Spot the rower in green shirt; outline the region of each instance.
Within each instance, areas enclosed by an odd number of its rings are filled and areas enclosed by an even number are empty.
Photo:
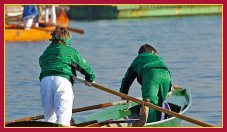
[[[41,68],[41,72],[39,77],[41,89],[40,90],[42,103],[44,114],[44,121],[49,122],[60,124],[64,126],[70,126],[70,122],[72,114],[73,101],[74,97],[73,89],[74,80],[76,75],[76,71],[78,71],[84,75],[85,79],[84,84],[90,86],[94,80],[95,76],[91,67],[83,57],[79,54],[77,50],[76,50],[70,46],[71,40],[71,35],[66,28],[61,27],[57,26],[55,30],[51,34],[52,38],[50,39],[51,43],[45,50],[39,59],[39,63]]]
[[[121,93],[128,94],[129,89],[135,78],[137,78],[137,80],[142,87],[141,89],[142,93],[143,100],[159,106],[161,107],[163,102],[166,98],[167,94],[169,91],[171,86],[171,82],[170,73],[168,69],[166,64],[162,58],[157,55],[157,50],[148,44],[146,44],[141,46],[138,52],[138,55],[134,60],[128,69],[123,79],[122,79],[120,91]],[[160,112],[150,108],[148,113],[148,108],[144,107],[140,107],[143,108],[140,112],[141,115],[143,115],[143,121],[138,124],[134,124],[133,126],[142,126],[147,122],[154,122],[160,120],[161,114]]]

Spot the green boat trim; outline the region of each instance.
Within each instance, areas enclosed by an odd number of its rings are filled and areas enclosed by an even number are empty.
[[[176,5],[173,4],[169,5],[116,5],[118,12],[117,18],[132,18],[151,17],[157,17],[176,16],[184,16],[203,15],[218,15],[222,14],[222,5],[218,4],[220,5]]]
[[[174,117],[170,117],[170,118],[163,120],[151,123],[149,123],[145,124],[145,128],[146,127],[148,126],[149,127],[153,126],[151,127],[165,127],[169,126],[176,127],[179,125],[180,125],[180,123],[182,119],[181,119]],[[184,115],[185,115],[186,111],[191,107],[191,97],[187,95],[190,95],[190,91],[186,89],[185,88],[185,92],[188,94],[185,94],[185,98],[187,102],[188,105],[187,106],[183,108],[181,112],[179,112],[179,114]]]
[[[136,102],[131,102],[131,103],[123,105],[114,106],[105,110],[89,115],[84,119],[87,121],[96,120],[100,122],[101,122],[112,119],[113,120],[125,120],[136,119],[138,118],[139,104],[135,103]],[[188,109],[190,108],[191,104],[191,94],[189,90],[187,89],[179,89],[174,92],[173,92],[172,96],[168,97],[166,101],[167,102],[168,102],[171,108],[174,112],[178,112],[181,114],[185,114]],[[177,127],[180,125],[181,119],[174,117],[168,117],[168,118],[160,121],[149,123],[147,123],[143,126],[146,127]],[[131,126],[132,122],[128,123],[108,124],[104,126],[106,127],[126,127]]]

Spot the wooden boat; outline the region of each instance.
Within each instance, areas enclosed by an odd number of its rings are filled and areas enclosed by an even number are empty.
[[[25,30],[18,25],[5,25],[5,41],[8,42],[15,42],[32,41],[36,41],[47,40],[51,38],[50,34],[53,29],[55,29],[55,27],[54,25],[50,26],[43,24],[45,23],[40,23],[41,26],[36,28],[37,27],[33,27],[29,30]],[[69,23],[69,19],[63,9],[57,17],[57,25],[61,25],[62,26],[67,27]]]
[[[139,120],[138,117],[139,110],[140,106],[138,103],[132,102],[128,102],[130,103],[127,103],[116,105],[99,112],[87,116],[82,120],[84,121],[76,121],[77,125],[72,123],[72,126],[87,127],[130,127],[134,122]],[[185,114],[191,105],[191,95],[189,90],[188,89],[178,88],[173,91],[172,95],[167,98],[165,102],[167,102],[169,107],[170,107],[170,110],[176,112],[180,114]],[[180,125],[181,119],[162,113],[163,119],[159,121],[145,124],[144,127],[179,127]],[[18,122],[13,122],[6,124],[6,127],[56,127],[61,125],[50,123],[39,121],[22,121]]]

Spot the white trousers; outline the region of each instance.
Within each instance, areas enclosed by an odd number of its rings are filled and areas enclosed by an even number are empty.
[[[51,12],[48,10],[50,10],[49,7],[46,7],[45,10],[45,22],[48,23],[49,21],[49,14],[51,14],[51,22],[52,24],[56,24],[56,9],[54,4],[52,7],[51,5]]]
[[[24,25],[25,30],[29,30],[32,26],[33,22],[33,18],[31,17],[27,17],[29,18],[25,18],[23,19]]]
[[[45,23],[48,23],[49,21],[49,8],[47,6],[45,9]]]
[[[74,96],[71,82],[65,78],[58,76],[46,76],[48,77],[44,77],[41,81],[41,91],[40,89],[42,103],[44,112],[44,120],[48,122],[51,122],[61,124],[65,126],[70,126],[70,122],[72,114],[73,100]]]
[[[54,4],[51,8],[51,16],[52,24],[56,24],[56,12]]]

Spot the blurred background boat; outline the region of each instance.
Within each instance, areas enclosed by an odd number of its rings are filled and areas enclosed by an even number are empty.
[[[68,16],[67,16],[65,11],[64,8],[57,8],[56,14],[57,16],[56,18],[56,25],[49,23],[45,23],[42,19],[39,23],[39,25],[38,27],[32,26],[31,29],[27,30],[26,31],[22,25],[21,27],[22,21],[23,6],[7,6],[6,11],[6,15],[5,34],[5,41],[8,42],[15,42],[32,41],[36,41],[47,40],[51,38],[50,34],[53,29],[55,29],[55,26],[57,25],[60,25],[64,27],[68,27],[69,21]]]
[[[88,5],[90,6],[84,5],[76,5],[70,6],[70,9],[68,13],[69,14],[69,18],[73,20],[76,19],[76,20],[81,19],[91,20],[102,19],[115,19],[130,18],[134,18],[155,17],[166,17],[173,16],[171,17],[178,16],[185,16],[206,15],[221,15],[222,11],[222,5],[177,5],[171,4],[157,5],[153,5],[149,4],[151,5],[104,5],[106,6],[100,5]]]

